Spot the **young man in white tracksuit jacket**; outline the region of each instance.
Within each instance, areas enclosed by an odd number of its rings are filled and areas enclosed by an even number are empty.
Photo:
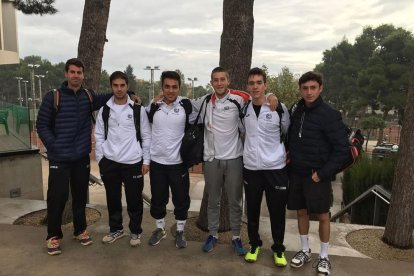
[[[245,138],[243,156],[244,170],[243,170],[245,194],[247,208],[248,226],[248,232],[251,248],[246,254],[245,259],[248,262],[255,262],[259,254],[262,243],[259,233],[259,227],[261,203],[264,191],[266,199],[271,225],[271,229],[273,241],[272,249],[274,253],[274,261],[277,266],[285,267],[287,264],[284,254],[285,248],[283,244],[284,240],[285,224],[285,214],[288,192],[288,177],[286,167],[286,154],[285,147],[280,136],[287,133],[290,122],[288,110],[285,105],[280,103],[276,111],[271,111],[269,106],[265,104],[266,78],[266,74],[261,68],[254,68],[249,71],[247,87],[253,101],[247,106],[244,119],[245,133]]]
[[[142,232],[141,226],[143,211],[143,205],[142,192],[144,183],[143,176],[149,171],[150,156],[151,130],[147,115],[144,108],[140,108],[140,120],[139,124],[141,141],[138,140],[133,107],[134,103],[128,96],[128,79],[125,73],[117,71],[110,76],[110,80],[113,96],[106,104],[109,109],[109,113],[107,133],[105,135],[105,129],[103,115],[104,106],[99,111],[96,122],[95,131],[96,158],[99,163],[100,173],[105,186],[109,219],[110,233],[102,238],[102,243],[111,243],[125,236],[123,229],[122,218],[122,205],[121,200],[122,190],[122,183],[124,183],[128,214],[130,219],[129,225],[130,235],[130,246],[136,246],[140,244],[140,236]]]
[[[183,248],[187,247],[187,242],[185,238],[184,231],[190,205],[190,201],[189,190],[190,184],[188,168],[183,162],[180,153],[181,142],[185,131],[187,117],[183,102],[183,97],[178,96],[180,90],[181,80],[180,75],[174,71],[164,71],[161,75],[161,82],[163,95],[161,99],[148,106],[147,110],[152,129],[150,174],[151,190],[151,206],[150,211],[151,215],[156,221],[156,228],[151,236],[149,240],[149,244],[155,246],[166,237],[165,225],[166,207],[169,201],[169,194],[171,188],[172,200],[174,207],[174,213],[177,225],[176,231],[175,244],[177,248]],[[186,98],[190,108],[192,104]]]

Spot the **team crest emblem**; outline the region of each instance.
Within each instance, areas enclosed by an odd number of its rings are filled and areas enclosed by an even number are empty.
[[[132,114],[128,114],[128,119],[132,119]]]
[[[179,113],[179,109],[177,108],[175,108],[174,111],[175,113]]]
[[[225,106],[224,109],[225,110],[229,110],[231,108],[229,106]]]
[[[271,114],[267,114],[266,117],[266,119],[270,120],[272,117],[272,115]]]

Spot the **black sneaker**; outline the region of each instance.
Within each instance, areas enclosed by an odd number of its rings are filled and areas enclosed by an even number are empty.
[[[175,240],[177,249],[178,248],[185,248],[187,247],[187,243],[186,239],[184,235],[184,231],[176,231],[176,235]]]
[[[290,263],[290,266],[295,268],[299,268],[303,266],[306,263],[310,262],[311,258],[311,251],[309,248],[309,252],[306,252],[302,250],[297,252],[292,259]]]
[[[154,231],[153,231],[152,235],[149,240],[149,244],[153,246],[159,244],[162,239],[166,238],[166,231],[164,229],[158,228]]]
[[[330,275],[331,264],[328,258],[323,258],[319,257],[314,263],[312,268],[316,268],[316,275],[319,276],[326,276]]]

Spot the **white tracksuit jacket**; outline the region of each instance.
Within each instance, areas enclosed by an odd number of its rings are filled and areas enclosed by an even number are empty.
[[[134,121],[133,110],[129,104],[134,104],[132,100],[128,98],[127,104],[123,105],[115,105],[113,97],[105,104],[110,108],[110,112],[108,122],[108,133],[107,140],[105,140],[104,133],[104,123],[102,118],[103,106],[99,111],[96,122],[95,130],[94,134],[95,138],[95,149],[96,159],[98,162],[105,156],[106,158],[119,163],[126,164],[132,164],[137,163],[143,160],[143,164],[149,165],[150,161],[151,130],[147,115],[144,107],[141,107],[140,122],[140,127],[142,142],[142,148],[136,137],[136,131]]]
[[[278,113],[275,111],[271,111],[269,106],[265,104],[261,106],[259,116],[257,117],[251,102],[248,107],[244,118],[245,134],[245,138],[243,156],[244,168],[251,170],[271,170],[284,168],[286,164],[286,153],[285,146],[280,141],[280,130],[279,126],[280,120]],[[290,122],[289,113],[285,105],[281,104],[284,111],[282,118],[282,132],[287,133]]]

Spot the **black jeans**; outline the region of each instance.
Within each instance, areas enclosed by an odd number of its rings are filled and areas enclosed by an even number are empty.
[[[247,208],[248,226],[248,233],[251,246],[262,246],[262,242],[259,233],[259,225],[261,204],[264,191],[270,219],[272,236],[274,243],[271,248],[275,252],[285,252],[285,247],[283,244],[284,240],[286,211],[286,205],[288,193],[288,178],[287,171],[285,168],[278,170],[264,170],[254,171],[246,169],[243,170],[245,194]]]
[[[142,229],[143,201],[142,194],[144,182],[142,172],[142,162],[134,164],[124,164],[115,162],[104,157],[99,163],[100,173],[105,186],[109,219],[110,232],[114,232],[123,229],[122,204],[121,200],[122,196],[122,182],[124,186],[127,205],[127,211],[130,219],[129,226],[130,232],[134,234],[142,234]]]
[[[186,220],[188,215],[188,210],[190,206],[189,187],[189,175],[187,167],[183,164],[171,165],[164,165],[151,161],[150,167],[151,195],[152,193],[150,212],[153,218],[158,219],[164,218],[166,214],[166,206],[169,200],[169,187],[171,187],[172,199],[175,208],[174,213],[176,220]]]
[[[48,222],[47,233],[48,231],[47,239],[56,236],[61,239],[63,235],[61,228],[63,211],[69,195],[69,184],[72,196],[73,223],[74,227],[74,235],[78,235],[84,231],[87,227],[86,222],[85,210],[87,198],[90,170],[90,162],[89,155],[81,159],[70,162],[65,162],[49,161],[49,173],[47,197],[47,212]]]

